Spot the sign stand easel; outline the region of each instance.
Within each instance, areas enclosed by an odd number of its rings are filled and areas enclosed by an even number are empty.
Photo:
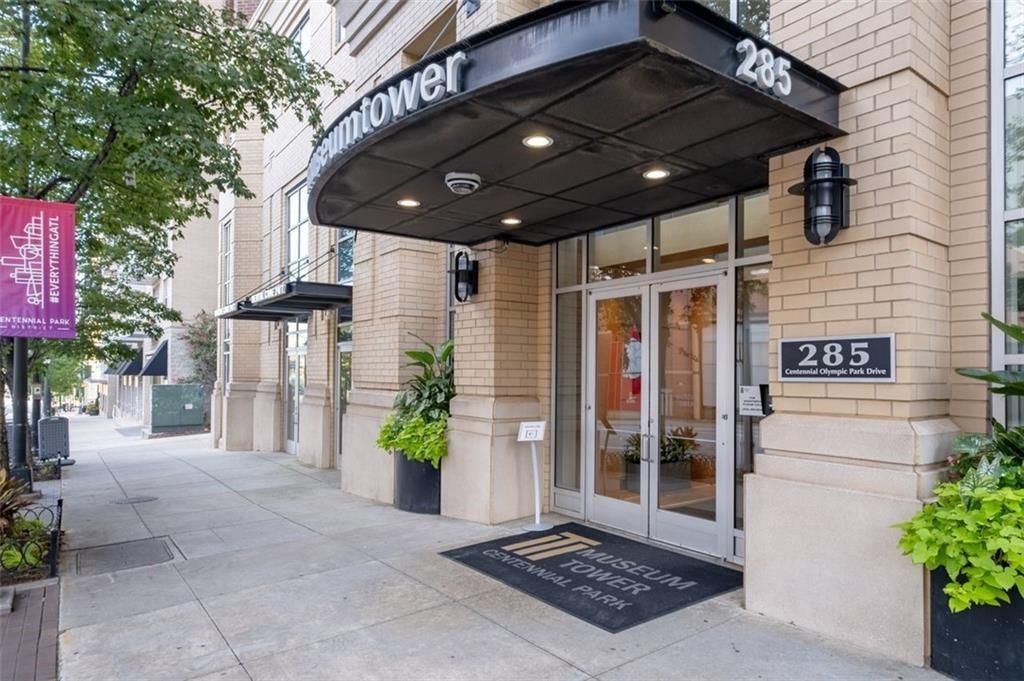
[[[523,531],[545,531],[553,528],[553,524],[541,522],[541,482],[538,453],[536,446],[537,442],[543,441],[546,421],[521,422],[518,435],[517,442],[530,442],[531,449],[534,489],[534,504],[535,508],[534,523],[523,525]]]

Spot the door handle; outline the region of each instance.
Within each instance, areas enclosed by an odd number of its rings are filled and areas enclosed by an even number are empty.
[[[647,433],[642,434],[643,440],[641,454],[641,461],[648,463],[652,462],[653,459],[650,453],[650,442],[653,436]]]

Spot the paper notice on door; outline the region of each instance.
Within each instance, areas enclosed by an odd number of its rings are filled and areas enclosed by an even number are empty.
[[[761,396],[760,386],[756,385],[741,385],[739,388],[739,412],[740,416],[763,416],[764,414]]]

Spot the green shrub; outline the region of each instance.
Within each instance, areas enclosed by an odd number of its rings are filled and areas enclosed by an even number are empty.
[[[388,452],[402,452],[409,460],[426,462],[438,469],[441,460],[447,455],[447,425],[450,403],[455,394],[454,385],[454,369],[451,359],[454,347],[452,342],[448,341],[437,347],[420,339],[426,345],[426,350],[412,350],[405,353],[411,360],[409,366],[419,367],[419,372],[410,379],[406,388],[397,395],[393,405],[393,410],[381,425],[376,442],[377,447]]]
[[[49,533],[47,527],[41,520],[18,517],[12,522],[8,530],[0,535],[0,567],[10,570],[21,568],[32,568],[40,566],[47,557],[49,552]]]
[[[1008,428],[992,419],[992,435],[975,433],[965,434],[955,439],[949,460],[952,482],[941,484],[934,490],[938,501],[927,505],[910,520],[897,526],[904,531],[898,543],[904,553],[930,570],[944,568],[950,579],[944,588],[950,610],[956,613],[976,605],[999,605],[1010,601],[1013,588],[1024,598],[1024,427]],[[1024,372],[983,369],[957,369],[958,374],[990,383],[992,393],[1010,396],[1024,396]],[[1024,343],[1024,327],[1001,322],[986,314],[985,319],[1011,339]]]
[[[899,543],[902,550],[917,564],[923,564],[930,570],[944,567],[951,580],[944,588],[950,610],[957,613],[974,605],[997,605],[1010,601],[1010,593],[1015,588],[1024,597],[1024,490],[997,486],[998,478],[992,472],[974,470],[959,483],[945,483],[936,488],[937,502],[928,505],[911,520],[898,526],[904,531]]]

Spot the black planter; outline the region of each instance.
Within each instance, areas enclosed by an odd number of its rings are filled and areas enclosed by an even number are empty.
[[[936,670],[961,681],[1018,681],[1024,678],[1024,625],[1024,599],[1015,588],[1011,594],[1011,602],[998,607],[978,605],[959,613],[950,613],[947,603],[949,598],[942,591],[948,580],[947,572],[941,568],[931,573],[931,666]]]
[[[441,473],[439,468],[435,469],[430,463],[409,460],[402,452],[395,452],[394,504],[396,508],[409,512],[425,514],[440,514],[440,493]]]

